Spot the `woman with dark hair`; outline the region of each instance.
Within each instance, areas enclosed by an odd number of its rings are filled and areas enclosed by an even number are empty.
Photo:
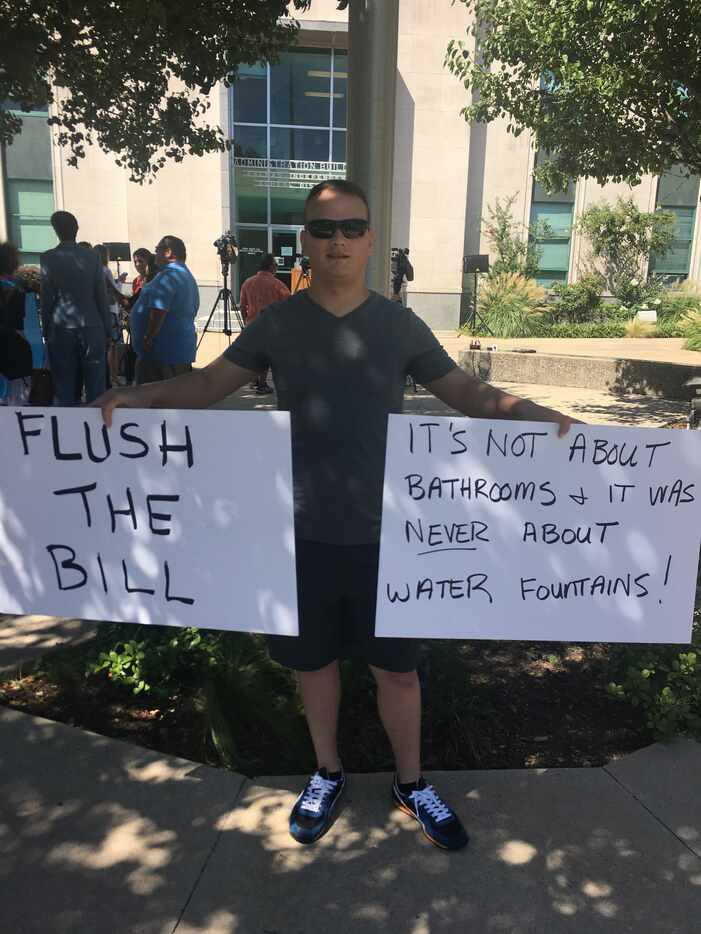
[[[130,308],[134,304],[143,286],[148,282],[152,280],[157,273],[154,254],[145,248],[138,248],[132,255],[134,265],[137,271],[137,275],[134,279],[132,285],[132,295],[130,301]]]
[[[135,375],[136,355],[132,347],[131,334],[131,323],[128,315],[138,300],[144,286],[154,278],[158,272],[155,261],[155,255],[145,248],[139,248],[132,253],[132,260],[138,275],[132,280],[132,294],[128,299],[123,321],[127,331],[127,340],[121,364],[121,373],[128,384],[132,383]]]

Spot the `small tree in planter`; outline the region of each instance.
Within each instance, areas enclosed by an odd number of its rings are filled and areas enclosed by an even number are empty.
[[[543,223],[526,228],[514,219],[512,209],[518,193],[514,193],[503,202],[497,197],[494,207],[487,207],[488,217],[483,221],[485,234],[496,257],[490,268],[490,278],[507,273],[519,274],[528,279],[533,279],[537,275],[542,252],[535,240],[547,234],[549,227]]]
[[[670,249],[674,236],[675,217],[669,212],[658,210],[653,213],[641,212],[632,199],[619,198],[614,206],[604,202],[585,211],[577,222],[577,229],[588,238],[595,264],[600,267],[607,291],[624,305],[633,306],[648,302],[661,291],[662,283],[656,279],[645,279],[643,273],[644,265],[652,251],[660,258]]]

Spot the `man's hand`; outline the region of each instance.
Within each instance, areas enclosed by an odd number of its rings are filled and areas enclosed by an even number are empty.
[[[117,407],[138,408],[149,408],[151,404],[148,391],[143,387],[131,387],[133,388],[110,389],[88,405],[101,408],[103,420],[107,427],[111,429],[113,412]]]
[[[149,352],[153,349],[153,342],[154,338],[146,333],[143,338],[143,347],[144,351]]]
[[[556,412],[557,418],[552,419],[558,426],[558,437],[560,438],[565,436],[569,431],[572,424],[586,424],[582,421],[566,415],[562,413]]]

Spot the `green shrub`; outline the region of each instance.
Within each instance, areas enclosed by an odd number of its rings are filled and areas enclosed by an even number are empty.
[[[656,738],[663,739],[685,733],[701,737],[701,560],[697,580],[691,644],[681,652],[679,645],[639,646],[619,646],[611,648],[610,659],[615,680],[608,684],[608,692],[611,697],[628,703],[642,711],[646,723]]]
[[[678,319],[674,318],[660,318],[655,325],[655,336],[665,338],[679,338],[684,337],[684,333]]]
[[[126,624],[102,624],[96,637],[94,653],[87,658],[86,675],[104,673],[114,684],[130,688],[135,695],[144,692],[162,696],[175,686],[192,683],[200,679],[207,669],[216,667],[220,662],[220,634],[191,627],[175,630],[171,627],[141,626]]]
[[[601,310],[603,283],[601,277],[594,274],[587,274],[575,283],[570,285],[555,282],[550,291],[556,300],[548,306],[548,316],[552,323],[581,323],[597,319]]]
[[[681,330],[686,339],[683,345],[684,349],[695,351],[701,351],[701,312],[695,311],[690,311],[684,317],[680,319],[678,323]]]
[[[542,327],[538,336],[558,338],[619,338],[625,336],[625,324],[617,321],[603,321],[601,322],[589,322],[577,324],[556,324]]]
[[[478,301],[478,307],[481,315],[491,332],[497,337],[515,337],[532,336],[539,333],[542,319],[542,307],[545,297],[545,291],[532,280],[517,273],[503,273],[489,277],[482,285]]]
[[[683,316],[690,311],[696,311],[701,310],[701,301],[693,295],[679,292],[665,293],[651,303],[651,307],[655,308],[659,318],[670,318],[677,319]]]
[[[607,322],[620,322],[624,324],[633,318],[635,314],[635,310],[625,305],[613,302],[602,304],[600,312],[601,320]]]
[[[299,754],[312,755],[294,674],[270,660],[263,636],[247,633],[103,623],[85,659],[85,676],[109,679],[111,685],[136,694],[147,694],[156,701],[175,696],[192,698],[202,718],[203,728],[219,761],[228,768],[254,773],[263,763],[243,754],[241,748],[269,749],[273,746],[282,768],[299,769]],[[50,667],[52,656],[47,656],[46,663]]]

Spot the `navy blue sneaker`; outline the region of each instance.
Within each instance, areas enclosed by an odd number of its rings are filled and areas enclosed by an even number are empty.
[[[402,791],[395,775],[392,791],[393,800],[401,810],[413,817],[420,825],[424,834],[433,845],[448,850],[457,850],[465,847],[469,840],[469,836],[456,814],[440,797],[432,785],[426,783],[422,776],[408,791]]]
[[[301,844],[310,844],[315,842],[331,827],[333,811],[345,787],[346,779],[342,770],[331,777],[325,768],[321,768],[311,776],[305,788],[296,801],[292,809],[289,820],[290,835]]]

